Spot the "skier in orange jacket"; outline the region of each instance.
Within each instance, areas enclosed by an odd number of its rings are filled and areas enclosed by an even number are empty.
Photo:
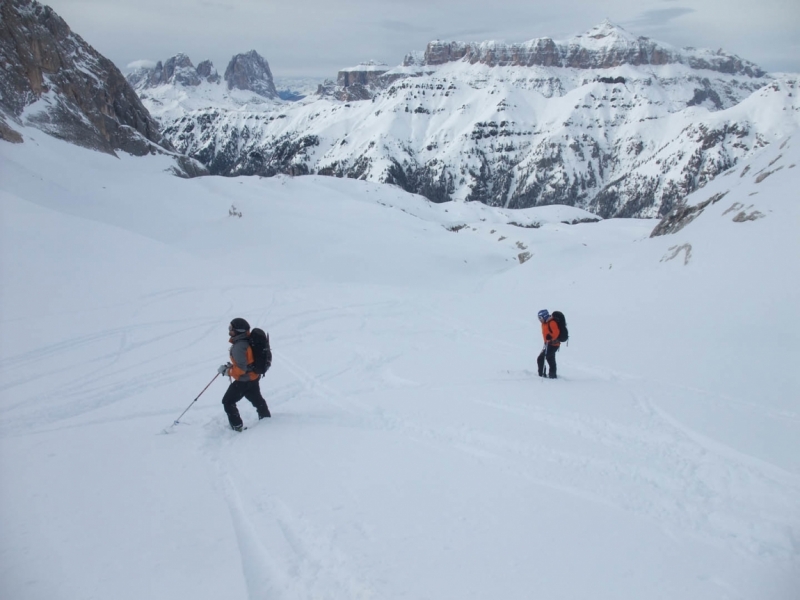
[[[271,417],[267,404],[260,391],[259,381],[260,375],[254,372],[254,357],[249,341],[250,326],[246,320],[241,318],[234,318],[229,325],[229,333],[231,346],[230,353],[231,362],[219,367],[218,372],[231,378],[232,381],[222,400],[231,428],[237,431],[243,431],[243,424],[236,403],[243,398],[247,398],[256,409],[260,419]]]
[[[544,343],[544,348],[537,358],[538,372],[539,376],[543,377],[547,376],[544,367],[545,359],[549,368],[549,378],[557,379],[557,369],[555,355],[560,346],[558,339],[560,332],[559,327],[557,323],[546,309],[538,311],[538,317],[541,324]]]

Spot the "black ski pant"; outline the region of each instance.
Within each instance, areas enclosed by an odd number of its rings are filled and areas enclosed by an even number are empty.
[[[542,351],[537,358],[538,372],[540,376],[544,376],[544,363],[546,359],[549,369],[549,378],[556,378],[557,368],[555,355],[559,348],[559,347],[548,344]]]
[[[230,423],[231,427],[239,427],[243,425],[239,412],[236,405],[242,398],[247,398],[257,411],[259,419],[271,416],[267,404],[260,391],[259,380],[252,381],[236,381],[232,382],[223,397],[222,402]]]

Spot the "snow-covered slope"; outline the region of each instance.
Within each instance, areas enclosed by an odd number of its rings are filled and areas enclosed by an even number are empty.
[[[71,146],[27,128],[23,145],[0,142],[0,304],[0,597],[20,599],[317,598],[568,598],[795,599],[800,588],[800,438],[798,204],[798,137],[770,146],[688,199],[704,210],[674,233],[650,237],[656,221],[616,219],[568,225],[589,215],[560,205],[509,213],[476,203],[435,205],[392,186],[326,177],[175,178],[164,172],[166,156],[116,158]],[[261,386],[274,418],[259,423],[246,401],[239,406],[249,430],[240,435],[229,430],[219,401],[226,385],[218,380],[193,403],[227,355],[227,322],[238,315],[270,331],[276,361]],[[535,311],[544,307],[565,311],[572,339],[558,354],[560,380],[539,380],[534,370],[541,339]],[[191,405],[172,435],[158,435]]]
[[[799,125],[800,115],[796,76],[769,77],[753,64],[726,53],[692,49],[679,50],[632,34],[607,22],[564,43],[546,39],[516,45],[431,42],[424,54],[409,55],[403,65],[372,78],[341,76],[338,89],[323,88],[323,96],[283,106],[270,103],[244,107],[193,99],[191,90],[169,88],[144,91],[142,99],[163,126],[166,136],[181,150],[205,163],[215,174],[321,174],[393,183],[434,200],[477,200],[489,205],[515,208],[554,204],[577,206],[603,216],[656,216],[666,214],[692,191]],[[180,95],[179,100],[166,102],[160,98]],[[366,98],[341,102],[335,98]]]

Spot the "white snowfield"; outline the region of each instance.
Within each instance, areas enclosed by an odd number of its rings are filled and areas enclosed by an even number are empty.
[[[656,221],[616,220],[566,225],[592,216],[567,206],[504,212],[477,204],[434,205],[387,185],[320,177],[178,179],[169,175],[167,157],[116,157],[88,152],[26,128],[21,146],[0,142],[0,597],[14,600],[427,599],[796,600],[800,595],[800,235],[800,135],[774,144],[693,195],[694,206],[727,192],[678,233],[650,239]],[[227,323],[236,316],[270,332],[275,363],[260,385],[274,417],[260,422],[246,399],[238,404],[248,431],[231,432],[220,402],[228,381],[217,380],[193,403],[228,357]],[[559,380],[541,380],[534,362],[543,342],[535,313],[543,308],[565,312],[572,340],[557,353]]]

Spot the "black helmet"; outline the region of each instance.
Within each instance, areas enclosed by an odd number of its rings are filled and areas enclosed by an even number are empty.
[[[241,318],[234,318],[230,323],[230,329],[231,329],[237,332],[246,332],[250,330],[250,325],[245,319]]]

